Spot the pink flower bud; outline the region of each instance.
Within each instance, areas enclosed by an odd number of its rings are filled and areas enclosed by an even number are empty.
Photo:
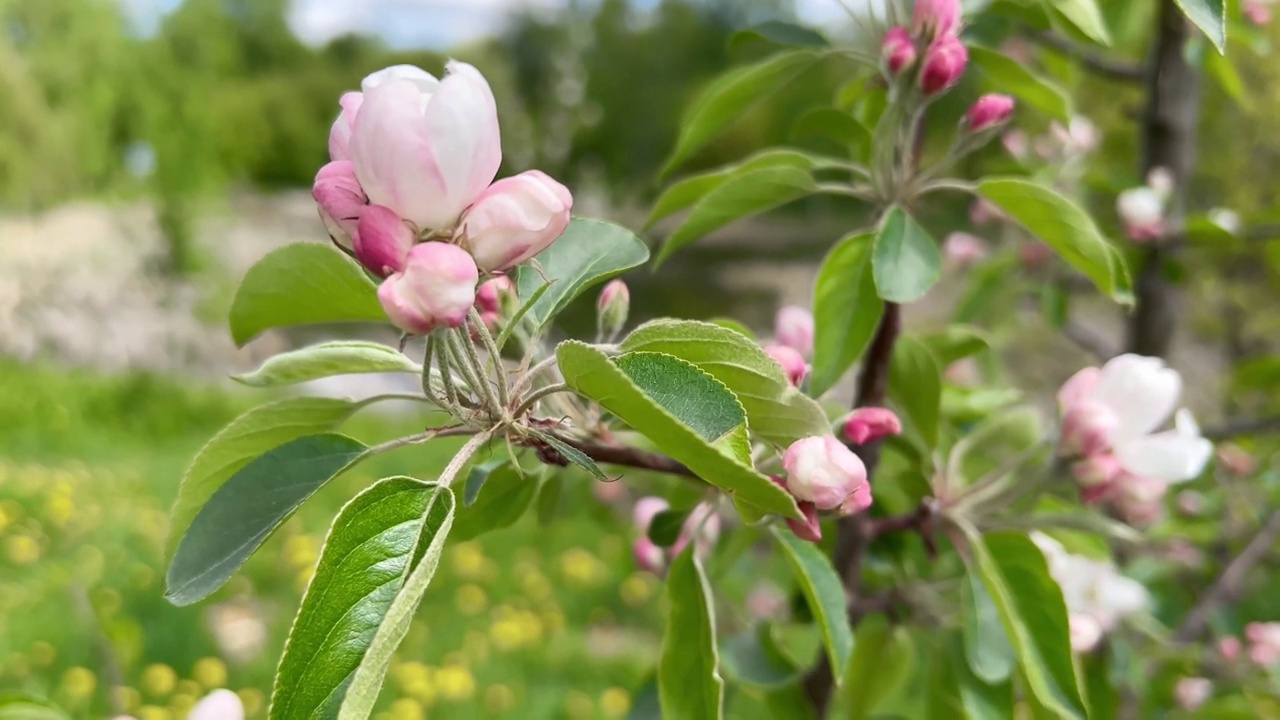
[[[926,97],[944,92],[957,84],[964,74],[968,60],[968,52],[964,45],[956,36],[944,35],[933,42],[926,51],[920,78],[920,86]]]
[[[390,209],[377,205],[370,205],[361,214],[354,239],[353,250],[358,260],[374,274],[384,278],[394,272],[403,272],[406,258],[416,241],[415,233]]]
[[[751,616],[761,620],[774,620],[785,619],[789,608],[788,595],[775,585],[767,581],[762,581],[756,585],[748,592],[745,604]]]
[[[671,549],[673,554],[680,554],[692,540],[695,544],[695,551],[700,559],[704,559],[710,552],[719,537],[721,529],[721,520],[713,506],[707,503],[700,503],[690,512],[682,526],[681,532]]]
[[[942,251],[945,260],[953,266],[964,267],[984,259],[988,253],[986,241],[980,237],[966,232],[953,232],[948,235],[943,242]]]
[[[636,529],[643,533],[647,533],[654,517],[670,508],[667,500],[657,497],[645,497],[636,501],[632,513],[633,523]]]
[[[969,109],[965,115],[965,122],[970,132],[977,133],[1006,123],[1012,115],[1015,107],[1015,100],[1010,96],[998,94],[987,94],[979,98]]]
[[[633,557],[637,566],[640,570],[660,575],[665,566],[665,555],[663,549],[654,544],[646,535],[634,540],[632,547]]]
[[[1183,490],[1176,495],[1175,500],[1175,507],[1180,514],[1186,517],[1197,517],[1204,513],[1206,505],[1206,497],[1201,493],[1194,490]]]
[[[902,423],[894,412],[886,408],[878,407],[863,407],[855,410],[849,415],[844,424],[843,428],[846,439],[853,444],[862,445],[874,442],[886,436],[902,434]]]
[[[1025,159],[1028,153],[1029,147],[1029,140],[1025,132],[1017,129],[1014,129],[1004,133],[1001,137],[1001,142],[1007,152],[1015,158],[1021,160]]]
[[[1162,195],[1152,188],[1144,186],[1124,191],[1117,198],[1117,212],[1124,226],[1126,235],[1133,241],[1143,243],[1157,240],[1162,237],[1165,231],[1165,201]]]
[[[472,205],[493,179],[502,160],[496,105],[491,89],[482,75],[471,65],[454,61],[447,64],[448,75],[441,81],[416,68],[392,67],[365,78],[363,99],[350,134],[348,151],[361,185],[372,202],[387,207],[422,231],[452,229],[467,206]]]
[[[1222,660],[1228,664],[1236,662],[1240,658],[1243,648],[1240,639],[1234,636],[1224,636],[1218,640],[1217,647],[1218,653]]]
[[[1007,214],[997,206],[984,198],[979,198],[970,206],[969,215],[970,222],[975,226],[982,226],[993,222],[1004,221],[1008,219]]]
[[[1189,711],[1197,710],[1208,700],[1212,693],[1213,685],[1209,679],[1201,677],[1183,677],[1177,681],[1174,692],[1177,703],[1183,709]]]
[[[1054,253],[1051,247],[1042,242],[1036,241],[1030,241],[1020,245],[1018,251],[1020,263],[1025,267],[1030,268],[1036,267],[1042,265],[1052,259]]]
[[[953,35],[958,32],[962,11],[960,0],[916,0],[914,7],[912,31],[916,35],[931,40],[942,36]]]
[[[500,271],[521,263],[538,254],[564,233],[570,219],[572,196],[568,189],[542,172],[534,170],[497,181],[483,192],[463,217],[456,236],[458,241],[470,250],[479,266],[486,271]]]
[[[629,313],[630,303],[629,289],[625,282],[618,278],[606,284],[599,297],[597,307],[597,324],[600,335],[605,338],[612,338],[622,331],[626,324]]]
[[[917,52],[914,40],[907,29],[903,27],[894,27],[888,31],[882,43],[881,53],[890,77],[897,77],[914,66],[917,60]]]
[[[1226,442],[1217,445],[1217,459],[1222,468],[1230,474],[1239,477],[1247,477],[1253,475],[1257,468],[1257,461],[1255,457],[1234,443]]]
[[[1088,456],[1072,464],[1071,469],[1072,475],[1081,486],[1087,489],[1097,489],[1093,495],[1100,494],[1101,489],[1115,482],[1124,471],[1118,460],[1111,453],[1097,453]]]
[[[775,339],[777,343],[793,348],[806,358],[812,356],[814,337],[814,318],[810,311],[802,307],[796,306],[786,306],[779,310],[775,319]]]
[[[1262,27],[1268,25],[1272,19],[1272,14],[1270,9],[1268,0],[1244,0],[1241,10],[1244,17],[1252,24],[1258,27]]]
[[[427,242],[414,246],[410,251],[403,271],[392,275],[383,281],[378,291],[379,300],[393,323],[405,332],[427,334],[439,326],[456,327],[462,324],[475,301],[478,270],[470,255],[459,247],[441,242]]]
[[[1168,490],[1168,483],[1160,479],[1134,475],[1130,473],[1125,473],[1116,481],[1113,499],[1114,505],[1124,520],[1132,525],[1147,525],[1159,519],[1164,509],[1163,500]]]
[[[1065,456],[1092,455],[1105,451],[1109,446],[1111,437],[1120,425],[1119,419],[1111,408],[1099,402],[1086,400],[1068,408],[1064,415],[1059,448],[1059,452]]]
[[[822,537],[820,521],[816,506],[811,502],[800,500],[796,503],[803,516],[803,520],[787,519],[786,524],[798,538],[815,543],[820,542]],[[770,476],[771,481],[789,493],[791,492],[786,481],[782,478],[777,476]]]
[[[1103,638],[1104,630],[1100,622],[1092,616],[1079,613],[1070,613],[1069,618],[1069,634],[1071,650],[1078,653],[1087,653],[1096,648]]]
[[[870,488],[865,467],[862,461],[833,435],[804,438],[792,444],[784,454],[783,464],[788,473],[786,481],[787,489],[797,499],[811,502],[820,510],[831,510],[839,508],[843,512],[852,512],[870,505]]]
[[[342,111],[331,127],[328,144],[330,157],[332,161],[350,160],[349,148],[350,136],[355,123],[355,119],[363,100],[363,94],[359,92],[349,92],[342,95],[339,101]]]
[[[359,217],[367,205],[368,201],[356,177],[353,164],[347,161],[334,161],[325,165],[318,171],[313,186],[312,195],[319,208],[320,215],[332,237],[344,245],[350,246],[352,237],[356,234]]]
[[[766,346],[764,350],[782,369],[784,374],[792,385],[797,387],[801,385],[808,373],[808,367],[803,357],[798,351],[788,346],[775,344]]]
[[[503,298],[509,294],[514,293],[514,288],[509,276],[497,276],[481,284],[477,290],[476,301],[476,307],[482,314],[487,313],[498,315],[503,311]]]
[[[593,483],[592,488],[594,496],[601,502],[607,504],[612,504],[620,501],[628,494],[623,483],[611,481],[598,481]]]

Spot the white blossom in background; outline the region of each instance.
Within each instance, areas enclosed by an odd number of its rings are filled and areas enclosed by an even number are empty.
[[[1041,533],[1033,533],[1031,537],[1044,554],[1051,575],[1061,588],[1069,616],[1072,650],[1083,653],[1091,651],[1109,633],[1115,630],[1123,619],[1146,611],[1151,603],[1150,595],[1142,584],[1121,574],[1112,563],[1068,553],[1060,543]]]

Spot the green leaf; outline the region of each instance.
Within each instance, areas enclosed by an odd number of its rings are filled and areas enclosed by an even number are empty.
[[[678,250],[717,229],[742,218],[776,208],[815,192],[818,187],[809,171],[793,167],[775,166],[735,174],[699,199],[683,222],[667,239],[658,252],[656,263],[660,264]]]
[[[828,140],[848,150],[850,158],[864,160],[872,144],[872,134],[870,130],[850,114],[830,107],[811,110],[799,118],[789,133],[793,139],[820,138]]]
[[[910,337],[900,337],[896,343],[891,361],[889,379],[889,394],[900,405],[911,425],[931,447],[937,445],[941,397],[941,372],[935,359],[924,344]]]
[[[821,630],[834,677],[840,679],[845,677],[845,669],[854,647],[854,638],[848,615],[847,600],[841,580],[828,558],[816,545],[799,539],[793,533],[774,528],[773,533],[783,548],[798,584]]]
[[[548,526],[554,521],[559,510],[566,481],[563,473],[553,473],[541,482],[535,508],[536,516],[540,526]]]
[[[417,560],[378,625],[372,639],[351,680],[336,720],[366,720],[371,714],[383,684],[394,653],[408,632],[413,617],[437,569],[445,540],[448,536],[453,522],[455,506],[454,496],[448,488],[441,488],[430,510],[418,541],[415,556]]]
[[[452,533],[456,540],[466,541],[488,532],[508,527],[520,519],[532,503],[539,485],[534,478],[523,477],[513,464],[507,462],[491,470],[471,504],[458,510]]]
[[[751,431],[768,441],[784,446],[804,437],[829,433],[830,425],[821,407],[788,381],[777,362],[770,357],[752,340],[738,332],[712,323],[664,319],[646,323],[630,334],[621,344],[623,351],[666,353],[691,363],[721,382],[737,397],[745,411]]]
[[[635,234],[617,225],[603,221],[574,218],[565,233],[535,258],[542,271],[526,265],[517,269],[518,297],[532,298],[546,280],[552,284],[529,307],[526,318],[540,331],[573,300],[585,291],[647,261],[649,257],[648,248]]]
[[[1209,75],[1214,78],[1220,88],[1238,104],[1243,108],[1250,110],[1253,106],[1253,100],[1251,95],[1247,93],[1243,81],[1228,55],[1222,54],[1206,53],[1204,57],[1204,68]]]
[[[690,510],[665,510],[656,514],[651,520],[647,534],[650,540],[659,547],[672,547],[678,539],[690,514]]]
[[[559,365],[568,385],[577,392],[597,402],[658,445],[661,450],[687,466],[698,476],[740,500],[768,512],[799,519],[799,512],[793,499],[750,465],[739,446],[727,454],[712,444],[714,439],[700,434],[692,428],[728,428],[735,400],[730,391],[712,377],[684,360],[656,353],[645,353],[644,364],[634,359],[626,363],[631,372],[642,371],[659,397],[652,396],[627,372],[597,349],[580,342],[568,341],[556,348]],[[678,387],[676,377],[690,384]],[[745,420],[740,404],[737,410]]]
[[[0,694],[0,720],[70,720],[70,715],[49,701],[22,693]]]
[[[963,597],[963,622],[962,627],[964,654],[968,667],[976,677],[990,684],[1000,683],[1010,676],[1016,661],[1013,649],[1001,624],[1000,614],[980,578],[975,573],[969,573],[962,587]]]
[[[765,22],[737,32],[730,38],[729,45],[731,53],[738,53],[746,46],[762,41],[778,45],[796,47],[825,48],[831,46],[827,38],[812,29],[791,23],[773,20]]]
[[[1087,713],[1079,691],[1070,648],[1067,613],[1060,588],[1050,575],[1043,554],[1026,535],[1015,533],[998,533],[984,536],[968,531],[973,564],[998,611],[1006,634],[1019,659],[1019,664],[1028,689],[1045,709],[1060,718],[1084,719]]]
[[[791,684],[801,676],[801,671],[778,645],[771,624],[763,623],[753,629],[727,639],[721,647],[721,662],[728,676],[740,683],[763,688],[778,688]]]
[[[668,354],[653,352],[631,352],[615,358],[614,363],[645,395],[713,446],[744,432],[747,420],[741,404],[728,388],[697,366]]]
[[[793,149],[775,148],[758,153],[737,164],[686,178],[671,185],[658,198],[644,227],[648,228],[661,219],[693,206],[699,200],[732,178],[755,170],[778,167],[788,167],[808,171],[812,170],[819,164],[813,156]]]
[[[756,64],[731,70],[714,81],[682,116],[676,147],[666,162],[661,173],[664,177],[685,161],[704,145],[719,134],[728,123],[764,97],[814,63],[820,55],[810,50],[798,50],[776,54]]]
[[[716,640],[714,608],[710,586],[691,544],[672,562],[667,579],[668,614],[658,671],[658,689],[663,720],[717,720],[723,716],[724,683],[719,673],[719,660]]]
[[[172,559],[174,550],[200,510],[223,484],[253,460],[270,450],[294,439],[335,429],[361,406],[349,401],[339,399],[298,397],[282,400],[254,408],[237,418],[219,432],[200,450],[183,476],[171,514],[169,538],[166,544],[166,558]]]
[[[376,287],[360,267],[331,247],[316,243],[296,243],[270,252],[249,269],[236,292],[230,313],[230,330],[235,344],[241,346],[268,329],[306,324],[356,322],[389,322],[376,296]]]
[[[1225,14],[1225,0],[1175,0],[1186,16],[1198,27],[1204,32],[1220,54],[1225,54],[1227,38],[1227,24]]]
[[[863,354],[871,342],[883,314],[884,305],[876,291],[871,260],[874,238],[869,234],[854,234],[840,241],[829,253],[823,262],[815,284],[813,305],[815,320],[814,353],[808,391],[818,398],[828,391]]]
[[[1044,439],[1040,415],[1035,409],[1021,408],[1004,411],[987,418],[954,446],[949,458],[947,474],[950,481],[961,487],[985,478],[988,474],[1006,467],[1010,461],[1022,456],[1037,446]]]
[[[1097,287],[1117,301],[1126,304],[1132,303],[1132,292],[1128,271],[1120,254],[1101,234],[1088,213],[1058,191],[1021,178],[989,178],[978,184],[977,193],[992,202],[1049,245],[1070,264],[1091,279]]]
[[[257,370],[251,373],[233,376],[234,380],[251,387],[270,387],[300,383],[331,376],[347,374],[392,372],[421,373],[422,367],[395,349],[378,343],[358,341],[339,341],[325,343],[279,354],[270,358]]]
[[[610,479],[600,468],[594,460],[581,451],[550,434],[528,429],[527,432],[549,445],[568,461],[586,471],[599,481],[609,481]]]
[[[857,644],[844,677],[844,695],[846,699],[849,720],[861,720],[872,716],[876,709],[901,691],[913,673],[915,664],[914,647],[904,628],[890,626],[883,615],[875,614],[864,618],[858,627]]]
[[[1070,96],[1058,85],[1032,72],[1027,66],[991,49],[969,45],[969,56],[974,65],[991,81],[991,85],[1000,91],[1014,95],[1026,104],[1063,123],[1069,123],[1074,114]]]
[[[269,451],[241,468],[217,489],[194,517],[178,545],[168,571],[166,598],[175,605],[185,606],[203,599],[223,585],[281,523],[318,489],[361,457],[367,446],[351,438],[334,433],[300,437]]]
[[[950,324],[941,330],[922,337],[921,341],[930,351],[940,368],[948,367],[959,360],[974,356],[991,348],[991,341],[987,333],[981,329],[973,326],[961,324]]]
[[[1110,45],[1111,41],[1110,34],[1106,26],[1105,19],[1098,6],[1096,0],[1048,0],[1050,5],[1063,15],[1085,35],[1103,45]]]
[[[468,508],[474,504],[488,478],[497,470],[505,466],[511,465],[512,461],[505,456],[472,466],[469,470],[465,484],[463,500],[463,507]]]
[[[352,499],[335,518],[316,569],[296,617],[277,672],[269,720],[335,718],[350,681],[409,572],[412,562],[434,538],[436,527],[423,527],[440,487],[405,477],[381,480]]]
[[[876,235],[872,261],[875,284],[881,299],[898,303],[910,303],[923,297],[941,275],[941,255],[937,244],[902,208],[894,206],[886,214]]]

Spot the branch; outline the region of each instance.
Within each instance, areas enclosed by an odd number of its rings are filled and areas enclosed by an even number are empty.
[[[1030,38],[1061,53],[1079,61],[1083,66],[1097,74],[1113,79],[1129,82],[1138,82],[1144,78],[1144,71],[1140,64],[1112,58],[1091,49],[1057,33],[1047,32],[1031,32]]]
[[[1105,338],[1088,327],[1074,321],[1069,320],[1063,328],[1063,332],[1066,337],[1083,350],[1093,355],[1101,361],[1109,360],[1118,354],[1117,349]]]
[[[1205,593],[1188,614],[1174,636],[1175,640],[1185,642],[1195,639],[1206,629],[1210,617],[1219,606],[1235,601],[1242,594],[1244,581],[1251,570],[1266,558],[1280,538],[1280,510],[1273,513],[1257,534],[1240,553],[1229,563],[1215,582]]]
[[[558,439],[580,451],[597,462],[641,469],[692,478],[698,477],[689,468],[673,458],[641,449],[623,446],[587,442],[556,435]]]
[[[1202,432],[1203,437],[1216,441],[1233,439],[1238,437],[1280,431],[1280,416],[1270,416],[1272,417],[1250,418],[1229,421],[1217,427],[1207,429]]]
[[[936,555],[936,543],[934,539],[934,521],[936,514],[936,504],[931,498],[922,500],[915,511],[902,515],[874,518],[867,518],[860,524],[864,541],[869,543],[884,535],[902,532],[915,532],[920,535],[930,556]]]

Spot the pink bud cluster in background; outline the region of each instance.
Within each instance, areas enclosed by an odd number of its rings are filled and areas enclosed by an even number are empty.
[[[1218,652],[1222,660],[1228,664],[1234,664],[1243,657],[1253,664],[1269,668],[1280,663],[1280,622],[1252,622],[1245,627],[1243,644],[1236,636],[1224,636],[1218,639]]]
[[[369,271],[385,279],[377,295],[393,323],[406,332],[424,334],[438,327],[457,327],[476,303],[476,288],[481,275],[504,272],[542,251],[564,232],[569,220],[573,197],[563,185],[536,169],[494,182],[502,158],[496,104],[489,84],[473,65],[452,61],[443,80],[411,65],[392,66],[364,78],[360,92],[348,92],[340,99],[341,111],[328,138],[331,162],[319,170],[312,192],[331,237],[352,252]]]
[[[721,520],[710,504],[702,503],[694,507],[685,520],[676,542],[669,548],[660,547],[650,539],[649,533],[654,517],[670,509],[668,502],[662,498],[649,496],[639,499],[634,506],[632,512],[633,523],[639,535],[632,545],[633,556],[638,568],[657,574],[663,572],[670,558],[680,553],[692,542],[699,559],[705,559],[719,538],[721,527]]]
[[[798,387],[802,385],[809,372],[808,358],[812,356],[814,344],[815,322],[812,313],[805,308],[797,306],[785,306],[779,310],[775,317],[774,342],[765,346],[764,351],[778,363],[790,383]]]
[[[1129,354],[1114,358],[1100,368],[1085,368],[1068,380],[1059,391],[1058,398],[1062,419],[1059,453],[1074,460],[1071,470],[1082,488],[1086,502],[1109,501],[1130,522],[1141,523],[1153,521],[1162,509],[1162,501],[1170,485],[1194,479],[1202,472],[1213,452],[1213,445],[1202,437],[1189,410],[1176,410],[1182,386],[1181,376],[1158,359]],[[1175,428],[1157,432],[1173,415]]]
[[[1243,0],[1241,7],[1241,11],[1243,16],[1247,21],[1256,26],[1261,27],[1268,25],[1273,20],[1272,6],[1276,4],[1276,0]]]

